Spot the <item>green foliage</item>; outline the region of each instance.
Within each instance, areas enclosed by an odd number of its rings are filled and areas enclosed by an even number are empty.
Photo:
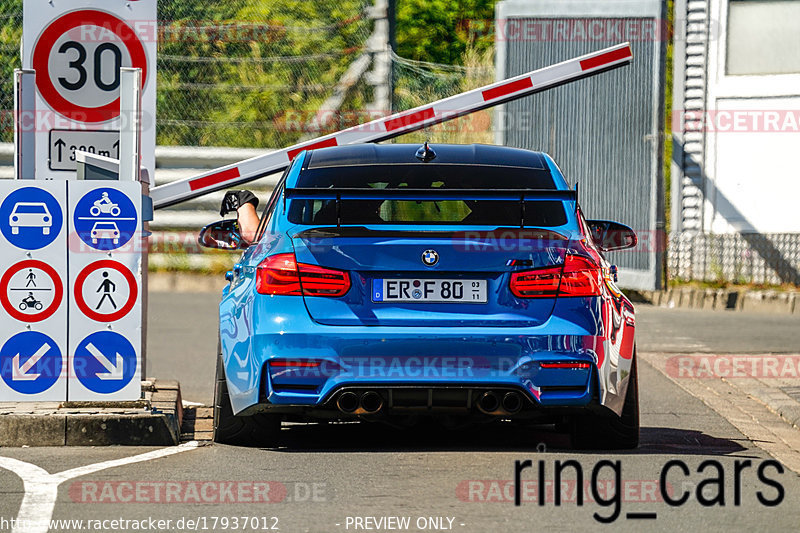
[[[448,64],[457,64],[461,61],[469,43],[474,43],[475,48],[480,51],[493,47],[493,25],[495,0],[397,0],[397,52],[400,56],[414,60]]]
[[[305,128],[351,63],[363,52],[374,23],[366,15],[375,0],[231,0],[224,2],[198,2],[190,0],[159,0],[158,8],[161,37],[158,44],[157,143],[163,145],[278,147],[367,120],[363,111],[372,98],[372,88],[361,79],[349,93],[340,111],[340,118],[318,133]],[[397,109],[404,109],[476,86],[475,71],[489,82],[493,45],[493,0],[397,0],[399,55],[434,63],[462,65],[481,55],[478,69],[452,69],[411,62],[396,65]],[[0,0],[0,110],[11,110],[13,95],[12,69],[20,67],[19,51],[22,28],[22,0]],[[11,114],[5,113],[0,141],[11,141],[13,133]]]
[[[368,0],[345,0],[314,2],[300,0],[240,1],[196,7],[197,12],[177,2],[161,3],[159,17],[165,21],[164,39],[159,52],[159,120],[158,143],[163,144],[213,145],[260,147],[278,147],[297,142],[305,133],[302,127],[322,104],[339,78],[362,50],[372,24],[364,15]],[[194,35],[186,29],[197,25],[204,26]],[[360,101],[350,100],[349,106],[361,105]]]

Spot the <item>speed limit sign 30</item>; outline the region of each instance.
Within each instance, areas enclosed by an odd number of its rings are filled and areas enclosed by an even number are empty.
[[[23,66],[36,71],[37,104],[36,131],[37,178],[62,177],[59,173],[74,171],[76,149],[118,158],[118,146],[112,133],[128,126],[125,110],[120,111],[120,67],[134,67],[142,70],[142,166],[152,174],[154,163],[155,125],[155,76],[157,35],[156,0],[141,0],[134,2],[119,0],[65,0],[48,3],[25,0],[24,5]]]

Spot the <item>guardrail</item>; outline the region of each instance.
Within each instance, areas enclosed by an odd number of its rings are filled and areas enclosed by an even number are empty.
[[[194,176],[203,170],[217,168],[271,152],[274,149],[251,149],[247,148],[159,146],[156,150],[156,166],[155,185],[162,185]],[[158,210],[150,226],[152,231],[175,230],[196,230],[205,225],[219,219],[219,207],[225,191],[220,191],[171,207]],[[12,143],[0,143],[0,178],[13,179],[13,166],[14,148]],[[247,184],[247,188],[251,190],[264,201],[271,192],[279,177],[278,173]]]

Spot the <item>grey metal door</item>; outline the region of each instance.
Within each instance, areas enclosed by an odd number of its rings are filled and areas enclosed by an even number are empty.
[[[563,1],[556,2],[500,2],[497,8],[497,78],[510,77],[543,65],[552,64],[626,40],[631,41],[635,59],[630,67],[541,93],[505,105],[496,115],[497,143],[547,152],[552,155],[571,184],[579,182],[579,200],[587,218],[616,220],[632,226],[641,239],[636,249],[610,253],[608,258],[620,268],[620,285],[627,288],[650,290],[660,288],[664,247],[663,158],[661,138],[664,94],[664,53],[667,37],[662,24],[665,5],[660,0],[595,2]]]

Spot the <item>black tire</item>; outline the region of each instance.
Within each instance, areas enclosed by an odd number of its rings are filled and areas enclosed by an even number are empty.
[[[218,348],[214,400],[213,423],[213,442],[242,446],[250,446],[273,447],[277,445],[281,427],[281,420],[279,416],[260,413],[249,416],[238,416],[233,414],[227,387],[220,346]]]
[[[628,387],[621,416],[602,417],[598,415],[577,417],[572,420],[571,434],[573,447],[577,449],[616,450],[637,448],[639,444],[640,426],[638,384],[637,359],[634,351],[628,383]]]

